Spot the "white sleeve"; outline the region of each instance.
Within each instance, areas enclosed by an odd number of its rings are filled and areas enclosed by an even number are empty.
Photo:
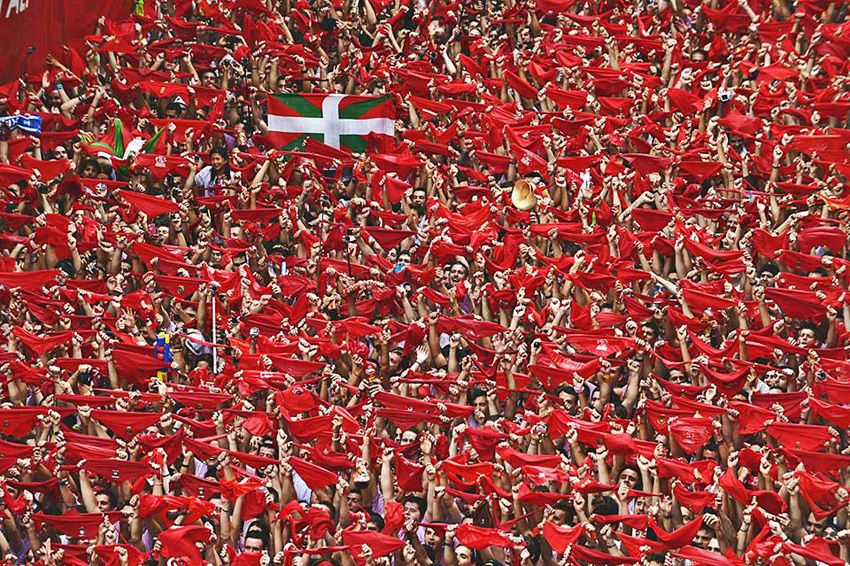
[[[298,474],[293,469],[292,474],[292,478],[293,486],[296,492],[297,501],[304,503],[311,503],[312,491]]]
[[[212,170],[211,166],[205,166],[201,171],[196,174],[195,179],[195,184],[202,188],[207,188],[210,183],[212,175]]]

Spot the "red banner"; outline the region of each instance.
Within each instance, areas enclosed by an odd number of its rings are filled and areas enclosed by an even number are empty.
[[[129,0],[0,0],[0,85],[22,77],[25,72],[35,73],[43,69],[46,56],[51,53],[58,59],[62,58],[62,45],[68,45],[78,50],[85,57],[86,48],[83,41],[84,36],[93,34],[99,17],[103,15],[113,19],[125,19],[130,11]]]

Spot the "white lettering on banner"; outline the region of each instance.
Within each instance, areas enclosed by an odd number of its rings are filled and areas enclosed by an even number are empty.
[[[5,14],[4,16],[7,20],[12,14],[13,7],[15,11],[14,13],[15,15],[19,14],[25,10],[29,8],[29,0],[9,0],[9,2],[5,9]],[[2,9],[2,0],[0,0],[0,9]]]

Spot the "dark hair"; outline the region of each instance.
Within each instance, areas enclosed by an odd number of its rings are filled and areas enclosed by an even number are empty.
[[[252,526],[246,534],[245,539],[254,538],[261,540],[264,548],[268,548],[270,538],[268,532],[264,529]]]
[[[819,330],[817,325],[810,321],[804,321],[799,326],[799,331],[806,329],[811,330],[814,334],[817,339],[819,334]]]
[[[69,278],[74,278],[76,271],[71,260],[69,259],[64,259],[57,262],[56,267],[64,272]]]
[[[109,498],[111,510],[115,510],[118,502],[117,500],[117,496],[111,491],[107,489],[103,488],[95,489],[95,496],[101,495],[105,495]]]
[[[593,513],[597,515],[611,516],[619,513],[619,505],[613,497],[609,496],[601,496],[593,503]]]
[[[276,457],[278,453],[278,448],[276,444],[272,441],[268,440],[266,440],[261,443],[260,447],[263,448],[271,448],[273,451]]]
[[[421,516],[424,517],[427,511],[427,503],[425,499],[421,497],[414,495],[407,495],[404,500],[405,503],[412,503],[416,505],[419,509]]]
[[[378,514],[372,511],[368,511],[369,521],[374,523],[378,531],[383,531],[385,526],[385,520]]]
[[[184,107],[184,106],[176,102],[170,102],[166,105],[165,109],[166,111],[171,110],[173,110],[177,112],[182,114]]]
[[[79,175],[89,166],[93,167],[95,171],[95,175],[101,172],[101,167],[99,163],[96,159],[90,158],[84,158],[79,164],[77,170],[77,174]]]
[[[770,273],[770,274],[775,276],[779,274],[779,270],[774,264],[768,264],[764,266],[759,270],[759,275],[766,273]]]
[[[636,473],[637,479],[635,486],[636,489],[642,489],[642,476],[638,467],[634,465],[625,465],[619,472],[621,475],[625,470],[630,470]]]
[[[215,147],[210,150],[209,154],[210,158],[214,155],[217,154],[222,157],[226,161],[230,160],[229,159],[228,153],[225,147]]]
[[[651,321],[646,321],[641,324],[642,329],[643,328],[648,328],[654,331],[657,337],[662,335],[662,333],[658,325]]]
[[[222,177],[229,178],[231,172],[228,151],[223,147],[216,147],[209,151],[210,159],[214,155],[219,155],[224,161],[224,168],[222,173]],[[210,185],[212,186],[217,185],[219,174],[213,167],[211,170]]]
[[[566,516],[565,524],[569,525],[573,524],[575,519],[576,514],[575,510],[573,506],[570,502],[565,499],[563,499],[555,503],[556,504],[552,507],[556,510],[563,511]]]
[[[468,391],[467,396],[467,401],[469,405],[472,405],[475,399],[482,396],[486,398],[487,394],[484,390],[479,387],[474,387]]]

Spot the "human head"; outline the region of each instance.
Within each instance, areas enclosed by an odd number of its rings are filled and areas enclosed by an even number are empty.
[[[423,521],[427,508],[427,503],[423,498],[413,495],[409,495],[405,497],[403,511],[405,521],[412,521],[419,522]]]
[[[95,492],[95,500],[98,512],[103,513],[114,511],[116,504],[116,497],[111,491],[103,489]]]
[[[226,169],[228,162],[228,155],[226,149],[218,146],[210,151],[210,162],[213,169],[217,172],[222,172]]]
[[[252,528],[247,533],[244,541],[243,550],[247,553],[260,553],[266,550],[269,538],[267,533],[258,528],[256,529]]]

